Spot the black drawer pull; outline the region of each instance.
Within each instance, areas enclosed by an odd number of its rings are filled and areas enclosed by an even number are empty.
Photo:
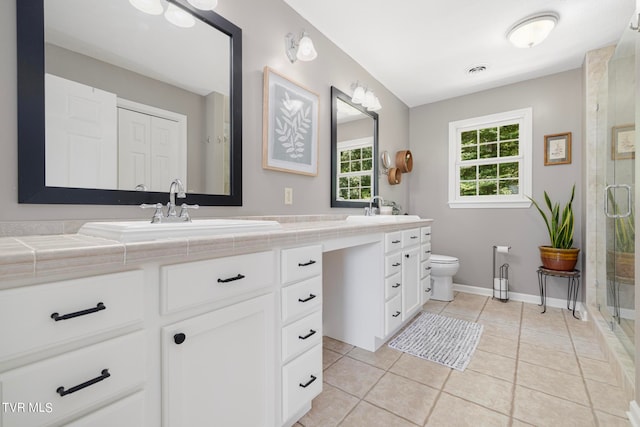
[[[420,236],[410,236],[410,239],[416,239]]]
[[[396,267],[401,265],[401,263],[396,263],[392,264],[392,267]]]
[[[61,397],[68,395],[97,383],[102,381],[105,379],[110,377],[111,375],[107,369],[103,369],[100,376],[97,377],[78,385],[71,388],[67,390],[62,386],[57,388],[56,391]]]
[[[425,251],[425,253],[430,254],[431,254],[431,250],[427,250],[429,251]]]
[[[299,297],[298,301],[304,303],[309,301],[317,297],[315,296],[317,295],[311,294],[308,295],[310,296],[304,299],[300,299]]]
[[[56,321],[65,320],[85,315],[94,313],[106,309],[106,306],[100,301],[95,308],[88,309],[72,313],[67,314],[60,316],[59,313],[55,312],[51,314],[51,318]]]
[[[230,278],[224,279],[222,279],[218,278],[217,281],[219,283],[226,283],[238,280],[245,279],[243,278],[247,277],[241,274],[237,274],[239,275]]]
[[[429,271],[433,268],[431,267],[426,267],[426,270]]]
[[[424,291],[428,293],[431,292],[431,288],[429,288]]]
[[[395,244],[397,244],[401,242],[400,240],[394,240],[390,243]]]
[[[429,232],[424,234],[425,236],[429,236],[432,234]]]
[[[316,263],[316,261],[314,260],[309,260],[308,262],[304,263],[298,263],[298,266],[301,267],[312,265]]]
[[[394,317],[394,318],[399,316],[401,313],[400,311],[396,311],[396,313],[391,316]]]
[[[392,285],[392,289],[393,287],[394,289],[400,287],[401,285],[401,283],[397,283],[394,285]]]
[[[179,345],[183,343],[186,339],[186,335],[183,333],[178,333],[174,335],[174,342]]]
[[[310,332],[307,335],[303,336],[299,336],[299,339],[304,340],[305,340],[314,335],[318,332],[310,328]]]
[[[317,378],[316,376],[312,375],[311,374],[311,379],[306,383],[305,384],[299,383],[299,386],[303,388],[305,388],[312,384]]]

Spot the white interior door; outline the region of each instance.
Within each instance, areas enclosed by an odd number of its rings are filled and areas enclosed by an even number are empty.
[[[115,94],[46,73],[45,78],[45,182],[47,186],[112,189],[117,189],[117,119],[116,110],[117,98]]]
[[[180,149],[178,135],[179,124],[174,121],[157,117],[151,116],[151,187],[152,191],[167,191],[169,183],[174,179],[178,177],[182,179],[185,186],[187,185],[186,181],[186,177],[181,174],[180,167]]]

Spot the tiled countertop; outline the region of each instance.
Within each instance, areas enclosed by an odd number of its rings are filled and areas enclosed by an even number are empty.
[[[120,269],[153,262],[181,262],[267,250],[278,247],[312,243],[353,236],[387,232],[430,225],[432,220],[427,219],[397,223],[367,224],[347,222],[344,215],[323,216],[250,217],[250,219],[276,220],[281,223],[282,229],[276,231],[230,234],[215,236],[158,240],[129,243],[121,243],[117,241],[77,234],[15,236],[0,238],[0,287],[11,287],[10,280],[16,283],[30,279],[40,279],[59,275],[90,274],[88,270],[104,271]]]

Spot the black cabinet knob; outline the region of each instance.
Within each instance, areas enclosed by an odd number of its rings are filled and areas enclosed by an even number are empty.
[[[178,333],[174,335],[174,342],[179,345],[183,343],[186,339],[186,335],[183,333]]]

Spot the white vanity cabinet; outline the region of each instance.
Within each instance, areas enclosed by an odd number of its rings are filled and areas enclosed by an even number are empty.
[[[414,228],[385,234],[385,308],[384,312],[385,318],[385,337],[393,332],[406,320],[412,317],[421,306],[420,271],[420,229]]]
[[[162,426],[169,427],[215,425],[262,426],[267,427],[276,425],[275,401],[275,329],[276,325],[275,300],[276,259],[273,251],[256,253],[160,267],[162,308],[172,311],[177,308],[211,304],[217,309],[189,318],[190,311],[186,311],[186,318],[162,327]]]
[[[281,374],[282,395],[281,416],[283,425],[291,425],[310,409],[312,399],[322,392],[322,301],[323,297],[322,270],[322,247],[318,245],[281,250],[281,278],[282,282],[281,299]]]
[[[60,425],[143,388],[145,382],[146,336],[142,329],[144,273],[136,270],[4,290],[0,292],[0,336],[0,401],[4,403],[0,411],[0,423],[3,427]],[[109,421],[108,411],[104,411],[102,419]]]
[[[431,298],[432,292],[431,269],[431,226],[421,228],[421,262],[420,273],[421,303],[424,304]]]

